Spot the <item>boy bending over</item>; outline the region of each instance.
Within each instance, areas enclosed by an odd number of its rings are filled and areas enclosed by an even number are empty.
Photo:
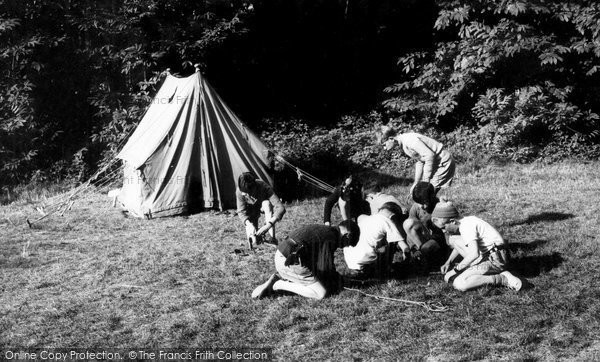
[[[273,191],[270,185],[259,179],[252,172],[243,172],[238,179],[238,186],[236,190],[237,212],[245,226],[249,249],[253,249],[253,243],[259,243],[257,238],[261,238],[267,231],[272,243],[276,243],[275,232],[275,223],[281,220],[286,211],[284,206],[277,195]],[[258,229],[258,223],[261,212],[265,217],[265,225]]]
[[[438,202],[432,213],[432,221],[437,226],[450,234],[449,242],[452,252],[448,259],[441,268],[445,281],[453,284],[454,288],[461,291],[466,291],[486,285],[503,285],[518,292],[522,286],[522,281],[506,270],[508,259],[506,250],[507,245],[499,233],[489,224],[476,216],[469,216],[461,218],[455,206],[450,202]],[[460,255],[463,259],[451,269],[452,263]]]
[[[377,271],[389,271],[394,253],[400,250],[406,254],[409,250],[408,246],[405,242],[403,237],[392,220],[398,212],[401,212],[396,204],[389,202],[381,206],[378,212],[373,215],[361,215],[358,219],[358,225],[360,228],[360,237],[355,247],[350,246],[343,249],[345,261],[352,274],[359,276],[368,276]]]
[[[297,294],[312,299],[323,299],[331,290],[340,286],[341,278],[335,269],[334,260],[334,253],[337,248],[356,245],[359,238],[360,231],[357,224],[351,220],[345,220],[340,223],[338,227],[323,225],[305,225],[295,230],[286,238],[280,241],[274,260],[277,273],[272,275],[266,282],[256,288],[252,293],[252,298],[261,298],[272,292],[285,291]]]

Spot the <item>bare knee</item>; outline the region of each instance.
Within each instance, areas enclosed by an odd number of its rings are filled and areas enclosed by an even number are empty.
[[[453,287],[457,290],[463,292],[465,292],[469,290],[468,286],[465,279],[461,278],[456,278],[453,282]]]
[[[261,210],[264,212],[272,211],[272,206],[269,200],[264,200],[261,204]]]

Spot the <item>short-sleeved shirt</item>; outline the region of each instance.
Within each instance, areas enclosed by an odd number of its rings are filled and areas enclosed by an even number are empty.
[[[451,154],[444,148],[443,144],[429,137],[416,133],[411,132],[398,135],[396,138],[402,145],[403,150],[405,154],[423,164],[423,171],[420,181],[431,182],[436,188],[449,187],[453,179],[455,171],[455,166]]]
[[[460,219],[459,231],[461,237],[459,242],[462,242],[467,249],[470,241],[474,241],[476,243],[480,256],[473,264],[477,263],[481,260],[482,256],[488,253],[496,246],[504,245],[505,241],[497,230],[487,222],[475,216],[468,216]]]
[[[345,260],[349,268],[357,270],[361,269],[361,266],[374,263],[377,259],[377,249],[389,243],[399,242],[404,240],[394,223],[387,217],[379,213],[374,215],[361,215],[358,219],[358,223],[360,230],[360,237],[358,243],[353,247],[349,246],[344,248],[344,254]]]
[[[444,147],[441,143],[429,137],[416,133],[409,132],[408,133],[401,134],[396,137],[402,142],[402,147],[405,154],[414,159],[424,163],[431,161],[430,157],[439,157]]]

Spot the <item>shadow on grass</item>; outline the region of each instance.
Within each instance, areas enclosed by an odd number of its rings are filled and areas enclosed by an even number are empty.
[[[560,221],[572,218],[576,215],[568,213],[552,212],[542,212],[542,213],[531,215],[529,215],[526,219],[514,221],[508,224],[508,226],[527,225],[543,222],[547,222]]]
[[[358,174],[358,176],[362,181],[364,185],[375,183],[383,188],[393,185],[397,185],[408,186],[412,184],[413,180],[412,178],[399,177],[378,171],[371,170],[369,171],[364,171]]]
[[[515,272],[518,275],[522,277],[534,277],[538,276],[543,272],[547,272],[561,265],[564,260],[560,253],[556,252],[551,254],[532,256],[526,256],[514,258],[511,262],[510,270]]]
[[[531,251],[536,249],[548,243],[548,240],[542,239],[537,239],[533,241],[528,243],[514,243],[510,242],[508,246],[510,251],[512,252],[521,251],[519,250],[526,251]]]

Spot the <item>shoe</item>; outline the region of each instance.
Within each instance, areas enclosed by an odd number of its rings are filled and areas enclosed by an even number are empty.
[[[251,295],[252,299],[261,299],[266,296],[273,291],[273,286],[276,281],[280,279],[280,278],[277,273],[275,273],[270,276],[268,280],[264,283],[255,288]]]
[[[504,285],[511,289],[515,291],[519,291],[522,287],[522,281],[517,277],[508,271],[504,271],[499,274],[503,276],[505,281]]]

